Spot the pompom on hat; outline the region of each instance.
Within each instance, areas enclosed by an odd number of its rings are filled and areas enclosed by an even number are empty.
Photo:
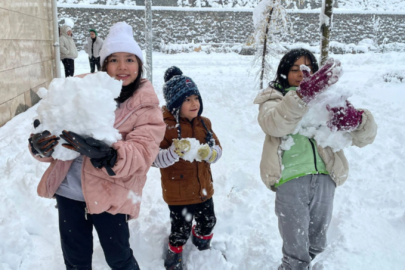
[[[187,97],[193,95],[197,95],[199,99],[200,105],[200,109],[198,113],[199,117],[202,113],[203,109],[203,105],[201,96],[196,84],[194,82],[190,77],[184,76],[182,71],[176,66],[172,66],[165,71],[164,77],[165,83],[163,87],[163,92],[166,103],[166,106],[169,111],[174,114],[178,114],[180,110],[182,104]]]
[[[119,22],[110,27],[109,33],[104,41],[102,48],[100,52],[100,60],[102,65],[106,58],[110,55],[114,53],[123,52],[130,53],[136,55],[143,63],[143,56],[142,51],[137,43],[133,37],[133,31],[132,27],[125,22]]]

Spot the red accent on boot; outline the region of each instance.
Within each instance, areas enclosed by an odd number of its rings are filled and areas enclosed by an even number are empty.
[[[184,246],[176,247],[172,246],[169,242],[169,249],[175,253],[177,254],[182,253]]]
[[[201,236],[197,235],[195,231],[195,226],[196,226],[195,224],[192,228],[192,232],[194,236],[200,239],[207,240],[212,239],[213,237],[213,233],[207,236]]]

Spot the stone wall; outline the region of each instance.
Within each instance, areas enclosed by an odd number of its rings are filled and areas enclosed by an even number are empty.
[[[211,43],[244,43],[253,31],[252,10],[238,11],[232,11],[228,9],[224,11],[214,11],[195,9],[173,9],[155,8],[153,11],[154,49],[159,50],[161,41],[168,43],[200,42]],[[356,14],[334,13],[332,35],[331,40],[347,44],[356,43],[366,38],[375,39],[380,45],[386,38],[385,42],[398,42],[405,43],[405,15],[385,14]],[[104,8],[100,9],[94,8],[84,8],[58,7],[60,18],[71,18],[75,22],[74,33],[74,38],[79,49],[83,47],[89,28],[96,28],[100,34],[100,37],[105,38],[111,25],[119,21],[125,21],[134,27],[134,36],[142,48],[144,47],[144,10],[140,8],[124,9]],[[285,42],[301,42],[316,44],[319,40],[319,13],[310,11],[302,12],[297,11],[289,13],[289,17],[292,24],[293,33],[286,38]],[[379,19],[379,30],[375,31],[374,22]]]
[[[219,7],[220,5],[221,1],[224,7],[233,7],[242,5],[245,7],[255,7],[260,0],[254,0],[241,2],[237,0],[217,0],[213,1],[207,0],[184,0],[180,2],[183,4],[179,4],[180,1],[176,0],[153,0],[152,3],[153,6],[174,6],[172,7],[184,6],[197,7],[195,6],[204,7],[212,7],[211,3],[215,2]],[[320,8],[323,0],[289,0],[287,8],[306,9],[311,9]],[[119,5],[126,4],[124,5],[145,6],[145,0],[92,0],[91,3],[93,4],[106,5]],[[71,3],[78,4],[88,4],[90,0],[76,0],[72,2],[71,0],[57,0],[59,4]],[[337,7],[340,0],[334,0],[334,6]],[[286,5],[286,0],[281,0],[282,5]]]
[[[0,33],[0,126],[4,125],[10,119],[38,102],[39,98],[36,93],[40,87],[47,87],[54,76],[54,62],[52,42],[53,38],[52,11],[52,0],[0,0],[0,23],[2,31]]]

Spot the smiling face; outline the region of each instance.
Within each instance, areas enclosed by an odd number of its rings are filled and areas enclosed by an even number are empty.
[[[300,69],[300,65],[304,65],[308,66],[311,70],[311,74],[313,73],[312,70],[313,70],[310,60],[305,56],[303,56],[298,59],[290,69],[287,77],[289,85],[297,87],[301,82],[303,78],[303,74],[301,70]]]
[[[123,86],[126,86],[135,81],[138,75],[139,67],[137,60],[135,55],[130,53],[118,52],[119,53],[114,53],[109,56],[107,61],[108,61],[106,70],[109,75],[115,79],[123,81]]]
[[[182,104],[180,112],[180,117],[186,118],[190,121],[191,121],[196,117],[198,116],[198,113],[200,109],[200,105],[199,98],[197,95],[192,95],[188,97],[187,97]]]

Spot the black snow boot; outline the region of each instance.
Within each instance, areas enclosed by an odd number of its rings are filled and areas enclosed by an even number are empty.
[[[213,236],[213,234],[212,234],[208,236],[200,236],[196,234],[195,229],[195,224],[192,229],[192,234],[191,239],[192,237],[192,242],[200,251],[210,249],[211,247],[211,240]]]
[[[167,251],[166,256],[164,263],[166,270],[183,270],[182,255],[182,251],[183,247],[178,248],[174,247],[172,247],[169,243],[169,247]]]

